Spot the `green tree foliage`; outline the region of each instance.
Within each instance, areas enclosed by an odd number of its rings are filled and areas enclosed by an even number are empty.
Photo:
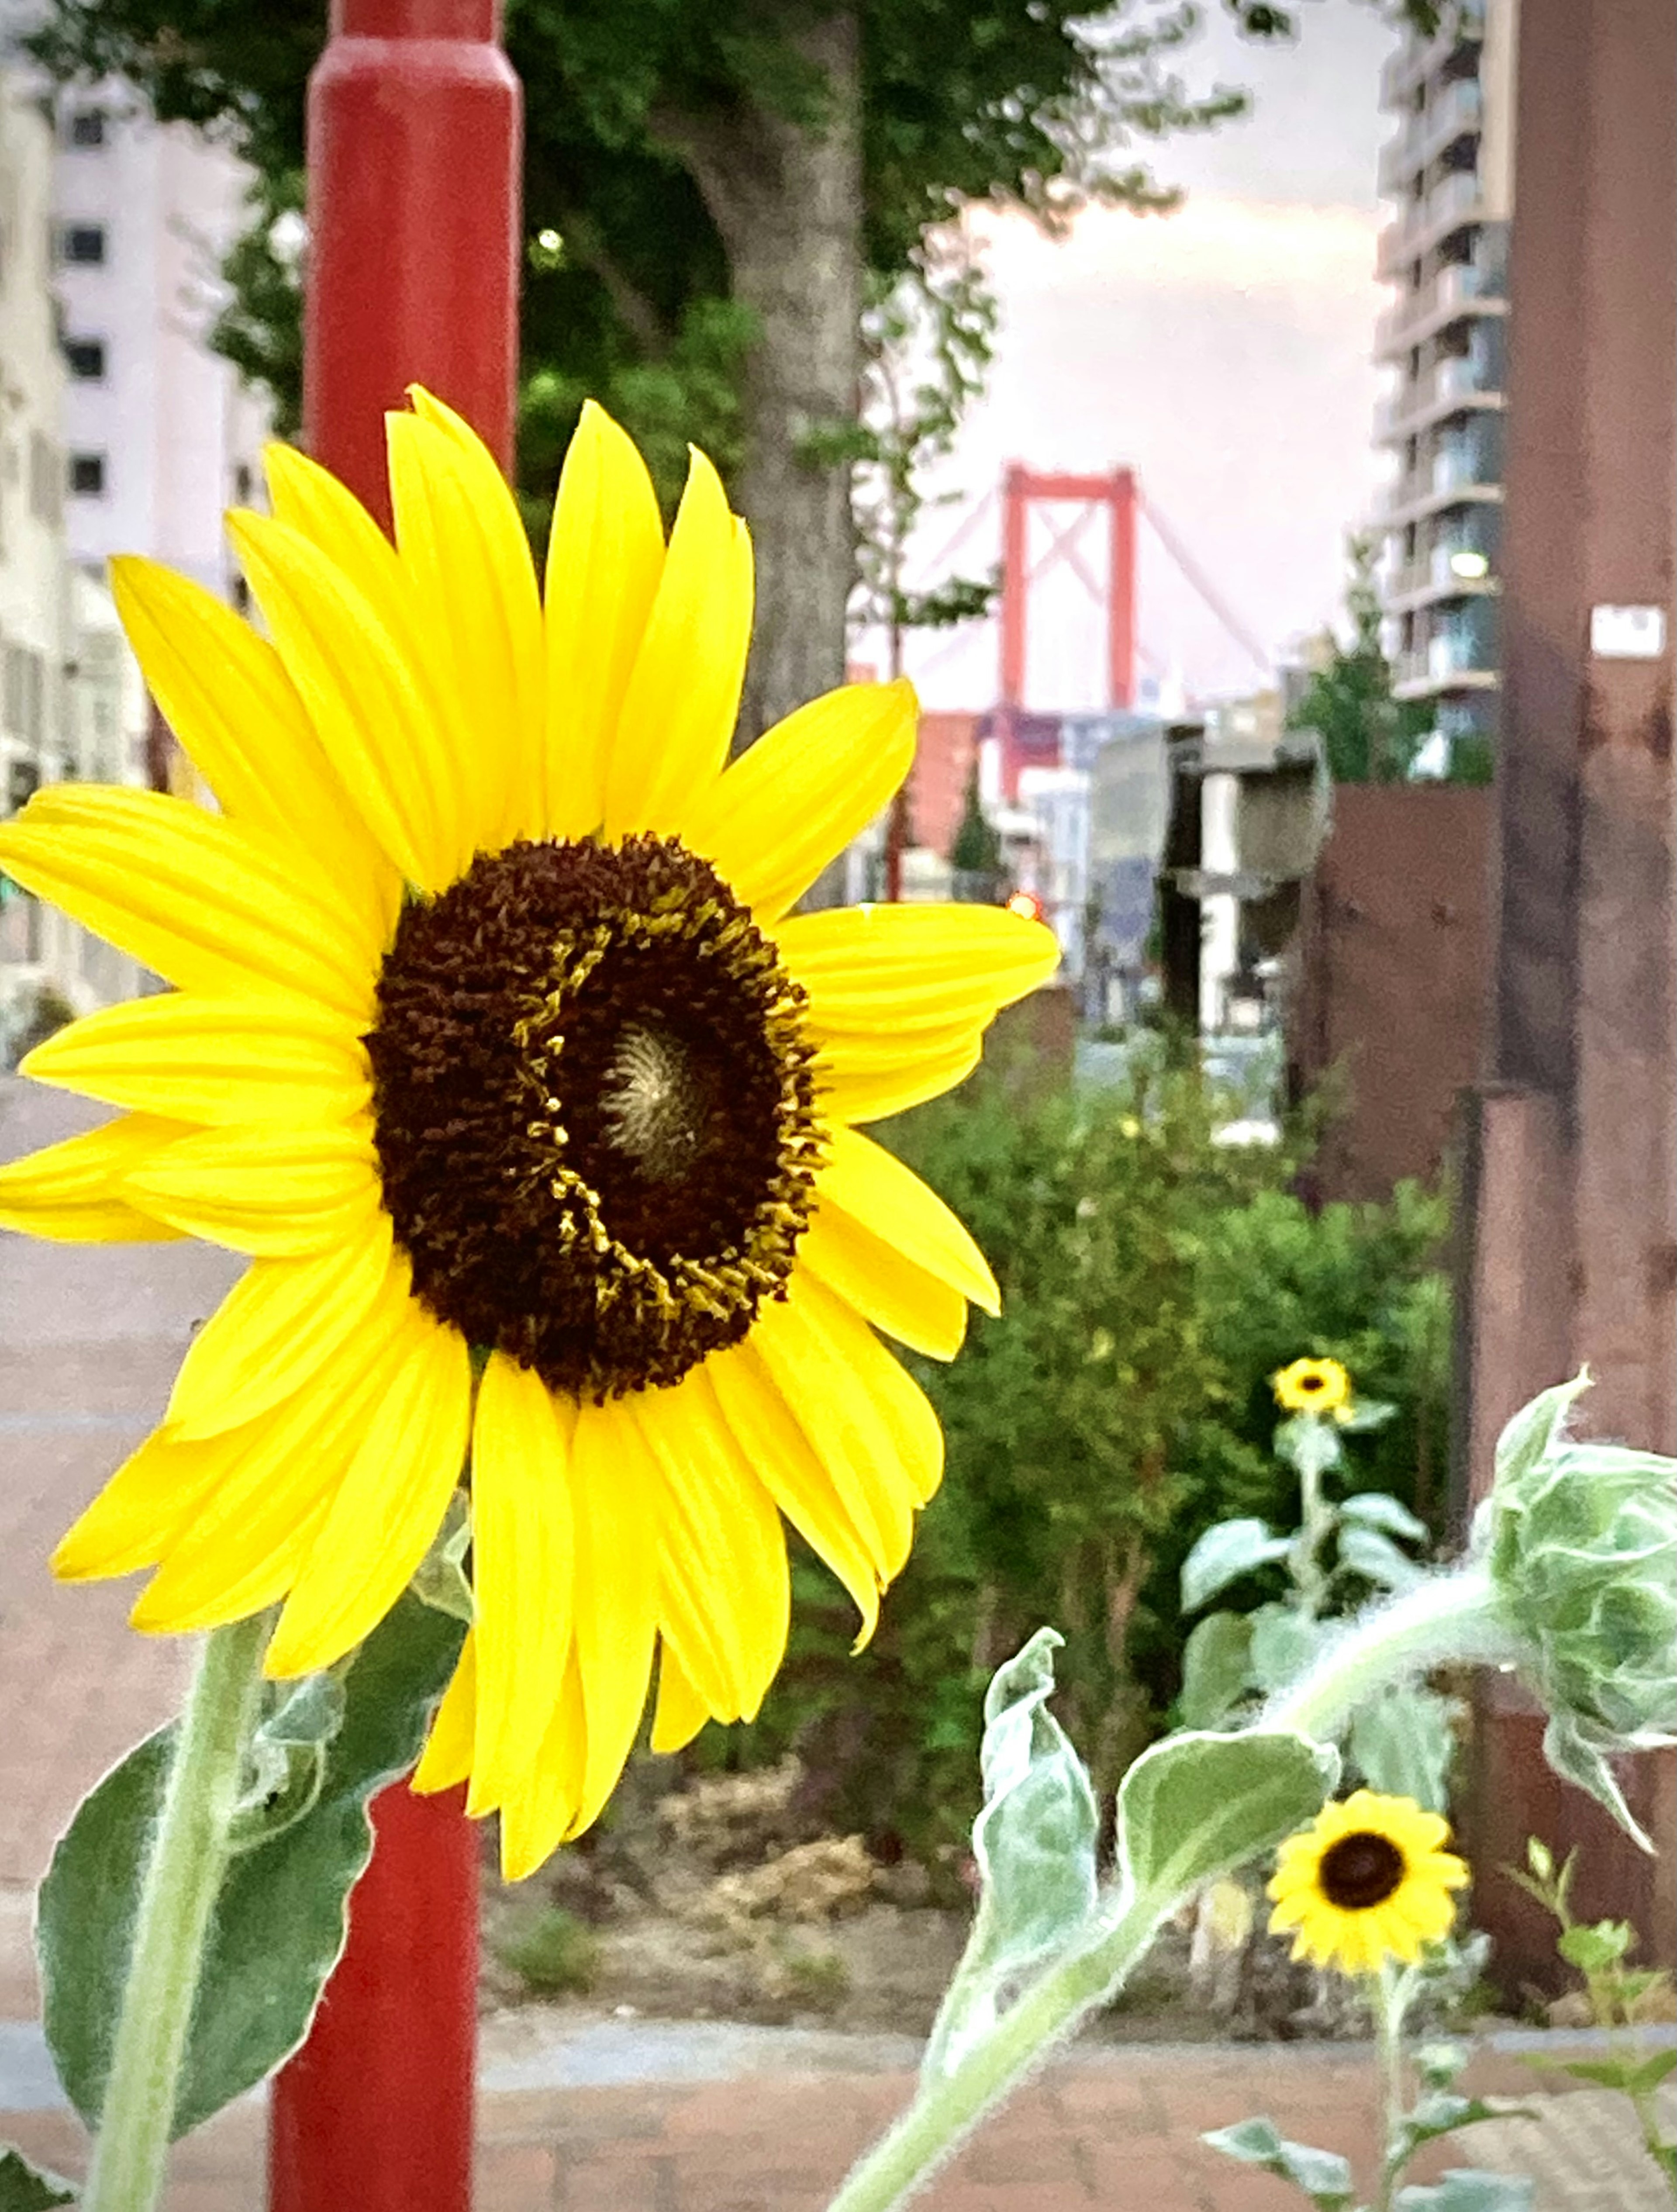
[[[526,393],[520,473],[532,491],[550,490],[560,448],[584,393],[595,392],[652,445],[669,490],[671,426],[727,456],[738,447],[738,368],[751,336],[731,307],[729,262],[686,148],[694,131],[761,110],[818,128],[828,88],[799,54],[796,34],[820,10],[799,0],[510,0],[505,41],[526,89],[525,216],[532,246],[522,309]],[[968,203],[1014,204],[1055,228],[1091,200],[1170,204],[1131,151],[1134,140],[1212,122],[1243,105],[1232,90],[1192,96],[1169,65],[1192,35],[1195,10],[1174,0],[1126,0],[1096,15],[1069,0],[866,0],[860,8],[864,161],[863,246],[868,265],[887,280],[905,274],[926,231]],[[297,199],[306,80],[325,33],[321,0],[52,0],[32,49],[59,78],[128,76],[161,115],[219,132],[259,173],[253,228],[231,266],[240,300],[222,342],[270,386],[295,420],[296,372],[295,273],[269,242],[273,215]]]
[[[1401,703],[1393,697],[1393,674],[1381,641],[1382,611],[1374,573],[1378,545],[1371,535],[1360,535],[1348,540],[1349,579],[1345,604],[1352,634],[1348,645],[1329,632],[1322,639],[1323,658],[1291,716],[1293,726],[1316,731],[1324,743],[1330,772],[1337,783],[1404,781],[1433,722],[1432,708],[1422,702]]]

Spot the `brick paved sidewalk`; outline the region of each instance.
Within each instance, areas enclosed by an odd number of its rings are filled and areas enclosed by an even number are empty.
[[[1005,2108],[919,2200],[927,2212],[1083,2212],[1083,2207],[1142,2208],[1142,2212],[1284,2212],[1301,2201],[1275,2179],[1236,2166],[1199,2143],[1199,2131],[1264,2110],[1288,2136],[1345,2151],[1367,2176],[1373,2137],[1373,2068],[1368,2053],[1345,2048],[1218,2046],[1070,2052]],[[847,2068],[835,2051],[823,2071],[757,2070],[711,2081],[659,2079],[617,2086],[489,2092],[481,2098],[477,2212],[822,2212],[851,2162],[900,2109],[910,2088],[907,2074]],[[1538,2122],[1504,2121],[1431,2150],[1410,2178],[1433,2179],[1447,2166],[1472,2162],[1534,2176],[1536,2212],[1661,2212],[1670,2198],[1627,2127],[1625,2101],[1604,2091],[1532,2097],[1532,2075],[1510,2058],[1476,2060],[1473,2086],[1536,2104]],[[262,2203],[263,2111],[252,2098],[179,2146],[166,2212],[258,2212]],[[80,2133],[65,2115],[39,2112],[0,2118],[0,2133],[71,2173],[82,2167]],[[874,2055],[867,2039],[856,2039],[864,2061]]]

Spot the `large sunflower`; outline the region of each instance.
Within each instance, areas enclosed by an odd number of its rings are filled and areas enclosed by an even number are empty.
[[[1386,1959],[1413,1964],[1427,1943],[1441,1940],[1452,1927],[1455,1909],[1451,1893],[1468,1881],[1468,1867],[1443,1847],[1450,1834],[1445,1820],[1407,1798],[1358,1790],[1346,1800],[1325,1805],[1313,1823],[1283,1843],[1267,1894],[1274,1901],[1271,1931],[1294,1930],[1293,1954],[1354,1974],[1376,1972]]]
[[[728,764],[752,612],[750,544],[698,454],[666,547],[647,470],[625,434],[591,406],[563,467],[541,595],[514,505],[489,454],[457,416],[419,392],[389,426],[394,544],[332,477],[291,450],[270,455],[273,514],[228,520],[271,643],[188,580],[137,559],[115,564],[118,607],[153,693],[224,811],[133,789],[48,788],[0,836],[0,865],[176,987],[77,1022],[29,1056],[27,1073],[126,1109],[115,1121],[0,1171],[0,1224],[46,1237],[101,1242],[198,1235],[252,1256],[250,1268],[187,1352],[163,1420],[62,1540],[53,1565],[70,1579],[156,1568],[132,1615],[145,1630],[203,1630],[283,1601],[265,1664],[283,1678],[332,1663],[374,1627],[426,1553],[469,1459],[476,1622],[417,1778],[434,1788],[470,1774],[471,1810],[501,1809],[507,1869],[521,1875],[595,1818],[623,1769],[657,1667],[656,1744],[755,1711],[783,1653],[789,1601],[783,1515],[852,1594],[866,1633],[942,1468],[940,1430],[927,1400],[873,1331],[939,1358],[958,1348],[969,1298],[994,1310],[994,1282],[968,1234],[934,1194],[856,1127],[946,1091],[975,1066],[987,1020],[1051,972],[1055,941],[1042,926],[984,907],[890,906],[793,915],[819,869],[885,805],[911,762],[914,702],[907,684],[848,687],[805,707]]]

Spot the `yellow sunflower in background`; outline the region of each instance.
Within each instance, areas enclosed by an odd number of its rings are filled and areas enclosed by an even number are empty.
[[[1335,1413],[1348,1407],[1352,1397],[1352,1382],[1346,1369],[1335,1359],[1300,1358],[1270,1377],[1278,1404],[1287,1413]]]
[[[1296,1930],[1291,1955],[1352,1973],[1372,1973],[1388,1959],[1407,1964],[1418,1960],[1425,1945],[1443,1939],[1455,1921],[1454,1892],[1470,1878],[1465,1862],[1443,1848],[1450,1833],[1446,1820],[1409,1799],[1359,1790],[1346,1801],[1326,1804],[1313,1823],[1283,1843],[1267,1894],[1274,1901],[1271,1931]]]
[[[396,542],[322,469],[283,447],[269,457],[273,514],[228,523],[272,643],[190,581],[137,559],[114,564],[119,610],[153,693],[224,812],[137,789],[48,788],[0,836],[0,866],[176,987],[82,1019],[30,1054],[26,1073],[125,1109],[116,1121],[0,1171],[0,1225],[72,1241],[202,1237],[251,1256],[251,1267],[186,1352],[164,1419],[66,1535],[52,1564],[68,1579],[156,1568],[132,1615],[148,1631],[204,1630],[284,1601],[265,1664],[283,1678],[334,1662],[377,1625],[432,1542],[469,1456],[476,1621],[416,1778],[436,1788],[470,1774],[471,1810],[502,1809],[504,1863],[520,1875],[595,1819],[625,1764],[657,1666],[656,1745],[756,1711],[783,1654],[789,1604],[784,1516],[851,1592],[867,1633],[942,1467],[940,1429],[926,1398],[873,1331],[944,1358],[960,1346],[969,1298],[995,1310],[995,1284],[969,1235],[928,1188],[857,1127],[947,1091],[976,1064],[986,1024],[1054,969],[1052,933],[999,908],[903,905],[791,915],[823,866],[884,806],[911,763],[915,702],[907,684],[848,687],[805,706],[728,763],[753,607],[749,537],[698,454],[666,546],[647,471],[627,436],[591,405],[566,458],[547,555],[544,607],[514,503],[489,452],[451,411],[420,391],[388,426]]]

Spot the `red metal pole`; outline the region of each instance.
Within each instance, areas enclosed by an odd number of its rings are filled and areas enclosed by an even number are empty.
[[[1133,705],[1134,694],[1137,491],[1134,473],[1129,469],[1116,470],[1110,485],[1110,548],[1109,620],[1109,702],[1113,708],[1127,708]]]
[[[331,38],[311,80],[308,112],[310,237],[305,312],[305,435],[309,449],[388,522],[383,416],[417,381],[463,413],[506,465],[511,460],[516,370],[521,116],[519,83],[500,48],[497,0],[333,0]],[[349,1939],[306,2044],[274,2082],[270,2143],[270,2212],[468,2212],[471,2204],[477,1938],[476,1845],[459,1796],[421,1800],[398,1784],[376,1803],[374,1860],[352,1897]]]

